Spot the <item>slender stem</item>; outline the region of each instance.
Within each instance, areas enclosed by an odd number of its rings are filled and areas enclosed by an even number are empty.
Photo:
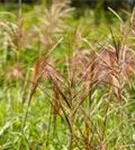
[[[18,6],[17,17],[20,18],[21,12],[22,11],[21,8],[22,4],[22,0],[18,0]]]

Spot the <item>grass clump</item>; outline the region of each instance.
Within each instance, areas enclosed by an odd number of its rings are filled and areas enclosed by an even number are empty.
[[[114,12],[115,16],[112,16],[112,20],[117,20],[117,22],[114,21],[112,25],[105,20],[101,23],[95,25],[94,14],[91,10],[79,18],[75,18],[75,10],[71,9],[68,4],[55,4],[49,9],[40,9],[43,7],[37,6],[29,12],[22,13],[19,18],[13,18],[11,22],[7,19],[0,21],[1,31],[0,44],[1,42],[0,53],[1,63],[0,65],[1,75],[0,85],[1,89],[0,96],[0,107],[1,111],[0,116],[0,143],[1,149],[25,150],[29,149],[36,150],[46,149],[51,150],[66,150],[64,149],[75,150],[83,149],[90,150],[115,150],[119,149],[124,150],[129,149],[133,150],[135,146],[134,143],[135,138],[134,127],[135,127],[134,120],[135,111],[134,110],[134,76],[135,66],[134,39],[134,11],[131,16],[127,16],[128,20],[125,22]],[[33,19],[26,17],[28,13]],[[36,12],[38,18],[33,18]]]

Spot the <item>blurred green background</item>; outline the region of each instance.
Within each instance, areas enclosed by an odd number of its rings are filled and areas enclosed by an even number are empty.
[[[132,8],[134,6],[135,0],[68,0],[71,1],[71,5],[73,6],[80,7],[95,7],[96,5],[100,5],[104,7],[105,9],[108,6],[110,6],[114,8],[125,7],[130,7]],[[47,3],[49,4],[55,2],[62,2],[65,0],[0,0],[1,3],[18,3],[20,2],[30,4],[34,3],[35,4],[43,3]]]

